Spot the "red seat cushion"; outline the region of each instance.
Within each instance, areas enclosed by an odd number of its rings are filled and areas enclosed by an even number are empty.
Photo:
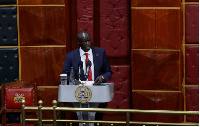
[[[22,105],[21,101],[24,99],[26,102],[26,104],[25,102],[26,106],[33,106],[33,88],[6,88],[6,107],[7,109],[12,108],[18,108],[20,109]]]

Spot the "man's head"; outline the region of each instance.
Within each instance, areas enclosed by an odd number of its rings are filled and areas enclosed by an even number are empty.
[[[82,50],[85,52],[89,51],[92,45],[91,44],[91,38],[88,32],[84,31],[82,31],[78,33],[77,36],[77,41]]]

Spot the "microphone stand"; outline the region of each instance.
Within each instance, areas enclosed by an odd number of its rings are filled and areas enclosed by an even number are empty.
[[[81,75],[81,66],[79,66],[79,80],[81,83],[81,79],[80,81],[81,77],[80,79]]]
[[[86,64],[86,69],[85,78],[86,80],[84,84],[88,81],[89,71],[91,67],[91,61],[89,59]]]

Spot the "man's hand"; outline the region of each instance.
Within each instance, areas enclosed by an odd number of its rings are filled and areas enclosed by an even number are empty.
[[[101,75],[97,77],[95,81],[94,85],[98,85],[104,81],[104,77]]]

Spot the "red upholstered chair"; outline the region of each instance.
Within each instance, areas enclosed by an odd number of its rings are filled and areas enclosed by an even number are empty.
[[[2,117],[2,124],[3,126],[7,125],[6,122],[6,114],[9,113],[13,113],[20,112],[21,114],[21,108],[22,104],[21,101],[24,100],[26,101],[25,105],[28,106],[32,106],[37,105],[37,87],[36,83],[29,83],[22,81],[15,81],[17,82],[6,83],[8,84],[3,84],[1,85],[2,103],[2,110],[3,108]],[[36,116],[35,112],[29,112],[31,113],[27,113],[30,117]],[[11,126],[22,126],[22,124],[20,123],[14,123],[16,124],[11,124]],[[33,127],[33,124],[32,125]]]

